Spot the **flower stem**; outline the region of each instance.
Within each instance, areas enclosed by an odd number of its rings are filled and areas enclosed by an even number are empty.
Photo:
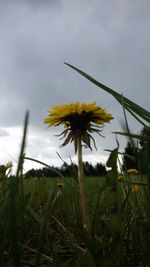
[[[82,220],[83,226],[87,233],[91,234],[91,226],[88,212],[87,207],[86,197],[85,184],[84,173],[82,157],[82,149],[81,138],[79,134],[77,141],[77,147],[78,165],[78,172],[79,190],[79,197],[82,216]]]

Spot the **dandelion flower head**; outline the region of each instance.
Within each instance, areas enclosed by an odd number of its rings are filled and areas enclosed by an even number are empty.
[[[140,189],[139,185],[136,184],[132,186],[132,192],[136,192],[135,193],[140,191]]]
[[[128,171],[128,174],[138,174],[138,170],[134,169],[128,169],[127,173]]]
[[[45,117],[44,123],[48,124],[49,127],[53,126],[64,125],[65,130],[61,133],[65,138],[66,136],[65,142],[62,144],[65,145],[69,142],[75,141],[75,145],[76,143],[76,139],[80,136],[82,141],[90,148],[91,148],[90,144],[90,140],[91,138],[95,144],[93,137],[91,135],[92,132],[95,132],[100,133],[102,128],[104,124],[110,122],[113,118],[111,114],[110,114],[104,109],[98,106],[97,106],[95,102],[87,104],[78,102],[74,102],[76,103],[64,104],[57,106],[52,107],[49,111],[49,115],[46,119]]]

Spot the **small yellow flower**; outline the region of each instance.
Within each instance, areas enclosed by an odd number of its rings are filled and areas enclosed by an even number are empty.
[[[119,175],[117,179],[118,179],[119,182],[121,182],[125,180],[125,176],[121,175]]]
[[[62,182],[58,182],[57,184],[58,188],[64,188],[64,183]]]
[[[13,166],[14,165],[10,162],[6,163],[5,166],[6,170],[12,168]]]
[[[128,169],[127,173],[128,171],[128,174],[138,174],[138,171],[135,169]]]
[[[140,189],[139,185],[135,184],[136,185],[132,185],[132,192],[139,192],[140,190]]]
[[[93,142],[95,147],[96,147],[94,139],[91,135],[91,133],[95,132],[99,134],[100,134],[105,123],[107,123],[111,120],[113,119],[112,115],[108,113],[103,109],[101,107],[97,106],[95,102],[93,103],[86,104],[84,103],[76,102],[74,103],[68,104],[64,104],[57,106],[52,107],[49,111],[49,115],[46,119],[45,117],[44,123],[48,124],[49,127],[54,126],[63,125],[65,129],[60,135],[62,135],[62,138],[66,138],[62,146],[66,145],[70,142],[74,141],[75,149],[76,152],[77,148],[77,140],[80,136],[82,142],[86,145],[91,149],[90,140],[92,139]]]

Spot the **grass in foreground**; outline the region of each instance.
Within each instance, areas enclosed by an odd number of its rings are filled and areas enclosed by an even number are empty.
[[[78,187],[76,182],[73,178],[37,179],[23,180],[22,178],[2,179],[0,186],[0,237],[1,241],[0,250],[0,266],[94,266],[98,266],[99,263],[103,266],[146,266],[149,261],[149,253],[147,250],[149,242],[149,235],[150,227],[146,200],[143,186],[141,184],[138,192],[132,192],[132,182],[135,178],[139,180],[139,176],[128,179],[122,182],[117,181],[118,192],[116,196],[115,188],[110,179],[111,172],[106,178],[96,177],[90,177],[86,179],[87,196],[88,206],[92,223],[92,234],[90,237],[85,234],[82,227],[78,198]],[[116,205],[119,201],[119,207]]]

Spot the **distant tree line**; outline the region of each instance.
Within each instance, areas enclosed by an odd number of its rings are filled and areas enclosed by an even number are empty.
[[[122,169],[126,172],[129,169],[136,169],[140,172],[144,174],[148,172],[149,171],[150,173],[150,130],[148,129],[143,128],[141,131],[141,135],[142,137],[138,143],[138,145],[134,145],[136,144],[130,140],[128,141],[126,146],[124,150],[123,157]],[[73,163],[72,164],[68,164],[64,163],[61,167],[56,167],[52,166],[48,168],[44,167],[40,169],[32,169],[28,171],[25,175],[27,178],[34,177],[57,177],[61,176],[68,177],[73,177],[71,176],[77,177],[77,165]],[[83,163],[84,168],[85,176],[104,176],[108,173],[107,172],[105,164],[100,163],[96,163],[95,165],[93,165],[87,161]]]
[[[41,178],[42,177],[57,177],[61,176],[68,177],[73,177],[71,176],[77,177],[77,165],[72,163],[73,164],[68,164],[64,163],[61,167],[57,167],[51,166],[48,168],[49,167],[44,167],[40,169],[30,169],[25,175],[26,178],[37,177]],[[97,163],[94,165],[93,165],[87,161],[83,163],[84,168],[85,176],[105,176],[107,172],[106,167],[105,165],[101,163]]]

